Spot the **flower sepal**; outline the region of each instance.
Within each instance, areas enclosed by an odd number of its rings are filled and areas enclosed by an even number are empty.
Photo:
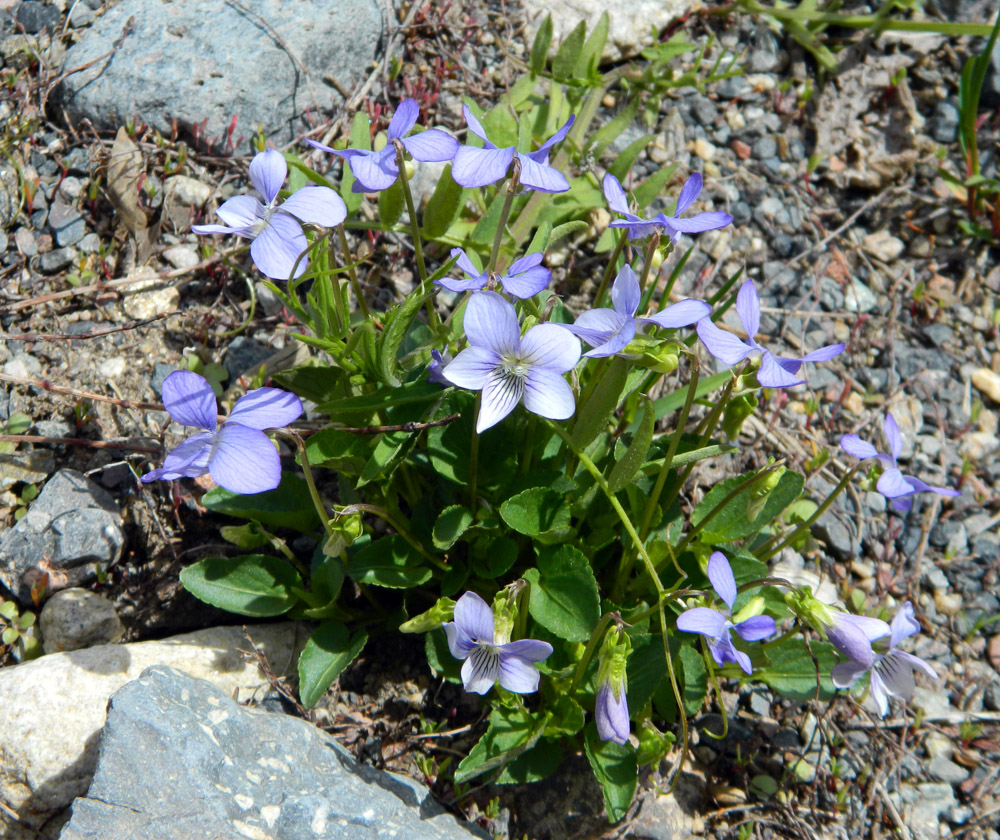
[[[816,598],[810,586],[803,586],[797,589],[792,589],[786,592],[784,598],[786,604],[798,619],[826,639],[828,630],[832,628],[835,622],[834,611],[826,604]]]
[[[676,740],[676,736],[672,732],[662,733],[648,721],[642,725],[637,734],[639,743],[636,753],[636,760],[639,767],[648,766],[657,766],[672,748]]]
[[[400,625],[399,630],[404,633],[426,633],[439,627],[444,623],[453,619],[455,602],[452,598],[442,597],[428,610],[412,618]]]

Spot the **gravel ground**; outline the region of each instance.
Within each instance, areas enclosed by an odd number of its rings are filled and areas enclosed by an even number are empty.
[[[943,676],[942,686],[918,689],[915,717],[882,723],[850,702],[794,704],[752,686],[724,694],[731,729],[722,742],[708,737],[719,716],[707,714],[695,721],[695,757],[672,812],[648,793],[659,778],[654,772],[629,822],[606,836],[667,837],[662,826],[675,824],[677,836],[878,837],[890,832],[995,839],[1000,805],[1000,655],[998,580],[1000,356],[996,311],[1000,279],[995,250],[961,232],[962,207],[937,175],[940,164],[958,172],[957,80],[970,43],[923,35],[861,38],[845,52],[841,72],[820,84],[815,63],[800,47],[749,17],[693,15],[680,30],[698,45],[712,39],[706,64],[724,51],[738,54],[744,73],[697,90],[678,87],[652,110],[654,141],[634,167],[635,180],[677,162],[677,187],[692,170],[705,174],[704,209],[726,209],[736,224],[699,237],[677,288],[697,295],[744,266],[762,293],[763,333],[793,349],[846,341],[848,353],[809,374],[810,388],[774,395],[746,429],[743,458],[727,468],[754,466],[778,452],[800,465],[848,431],[870,432],[889,407],[903,430],[907,471],[963,491],[953,502],[924,495],[906,518],[880,512],[881,496],[858,491],[822,521],[815,553],[783,555],[783,569],[826,576],[845,594],[857,589],[872,602],[913,599],[925,631],[912,652],[931,661]],[[138,130],[135,141],[149,187],[142,213],[151,220],[148,258],[136,248],[109,195],[107,171],[116,137],[61,122],[52,64],[24,61],[10,50],[10,28],[0,33],[0,126],[0,370],[7,375],[122,399],[154,401],[169,368],[191,354],[226,368],[229,386],[276,354],[290,363],[295,328],[263,301],[252,317],[242,256],[233,265],[205,255],[188,226],[243,186],[246,161],[189,144],[181,181],[174,180],[180,145]],[[102,481],[123,503],[127,532],[126,556],[96,588],[115,601],[129,639],[156,638],[220,619],[179,589],[177,571],[210,551],[219,523],[198,507],[199,482],[190,482],[177,496],[136,484],[124,456],[163,443],[168,418],[8,381],[0,390],[0,421],[20,412],[32,417],[31,434],[124,443],[121,450],[52,445],[51,468],[74,467]],[[477,705],[451,687],[434,682],[416,650],[405,665],[368,655],[341,678],[341,691],[318,716],[365,760],[437,781],[427,768],[478,738]],[[393,83],[375,74],[361,107],[412,95],[429,103],[432,122],[458,130],[462,95],[491,105],[516,78],[524,12],[515,4],[476,2],[421,16],[399,36],[404,62]],[[480,789],[460,807],[483,815],[491,796],[500,795],[500,817],[485,822],[515,837],[592,837],[606,832],[586,769],[568,762],[551,782],[525,790]],[[571,244],[552,256],[561,295],[580,306],[602,266]],[[41,483],[47,470],[32,472],[32,445],[20,444],[0,493],[0,523],[12,525],[25,483]],[[369,290],[375,300],[389,300],[413,280],[398,242],[385,241],[384,283]],[[990,102],[980,137],[986,171],[994,167],[999,102]],[[421,716],[461,731],[448,738],[413,741]],[[781,794],[765,799],[745,792],[761,774],[782,781]],[[116,283],[139,271],[166,281],[157,291]],[[322,137],[343,123],[338,113],[311,133]],[[58,54],[62,29],[50,22],[50,54]],[[810,480],[818,492],[834,481],[821,469]],[[447,73],[427,73],[439,56],[454,63]],[[953,10],[982,21],[983,3]],[[618,141],[622,149],[645,130],[637,124]],[[614,89],[605,97],[606,119],[619,107]],[[21,202],[15,159],[31,196]],[[141,473],[148,454],[129,459]]]

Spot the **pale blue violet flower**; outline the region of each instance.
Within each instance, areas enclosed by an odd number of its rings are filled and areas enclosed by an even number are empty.
[[[304,253],[309,246],[301,222],[332,228],[346,219],[346,207],[340,196],[330,188],[312,185],[303,186],[279,205],[278,194],[287,174],[285,158],[273,148],[256,154],[249,167],[249,177],[265,203],[250,195],[234,196],[222,204],[216,212],[225,224],[193,225],[192,231],[199,234],[230,234],[251,240],[250,253],[256,267],[267,277],[278,280],[288,280],[301,275],[309,263]]]
[[[399,140],[413,159],[422,162],[440,162],[452,160],[458,148],[458,140],[440,129],[429,129],[407,137],[407,133],[414,127],[419,116],[419,104],[412,98],[403,101],[397,109],[387,129],[388,142],[380,152],[358,149],[338,150],[313,140],[305,140],[309,145],[347,160],[356,181],[351,189],[353,193],[378,192],[392,186],[399,174],[394,140]]]
[[[624,681],[614,681],[607,679],[600,682],[597,689],[595,707],[595,722],[599,738],[603,741],[613,741],[623,746],[628,740],[630,731],[629,714],[626,692]]]
[[[448,388],[451,384],[443,375],[443,368],[450,362],[452,358],[450,354],[446,352],[443,354],[434,348],[431,352],[431,360],[428,365],[426,378],[429,383],[438,384]]]
[[[668,216],[662,212],[649,219],[642,219],[629,211],[626,195],[618,179],[609,173],[604,176],[603,191],[611,211],[624,215],[625,219],[612,221],[610,226],[628,229],[629,240],[643,239],[655,232],[668,236],[675,244],[683,233],[692,234],[723,228],[733,222],[733,216],[723,211],[704,212],[686,219],[678,218],[697,198],[702,190],[703,183],[701,174],[696,172],[691,175],[684,184],[678,197],[674,216]]]
[[[891,624],[889,635],[888,647],[883,654],[869,649],[844,648],[831,637],[841,653],[848,657],[848,661],[836,665],[831,672],[832,682],[839,688],[848,688],[866,673],[870,671],[870,692],[881,717],[885,717],[889,710],[888,698],[895,695],[906,701],[911,700],[915,687],[913,671],[916,667],[932,678],[937,679],[938,675],[928,663],[919,657],[898,649],[898,645],[905,639],[920,632],[920,626],[914,617],[912,603],[907,601],[898,611]]]
[[[197,477],[208,473],[218,485],[236,494],[255,494],[276,488],[280,483],[281,469],[278,451],[263,430],[283,427],[298,419],[304,409],[298,397],[280,389],[265,387],[250,391],[238,400],[227,420],[218,425],[215,393],[207,380],[194,372],[181,370],[172,373],[163,380],[162,393],[164,407],[175,422],[205,430],[188,438],[165,457],[162,468],[152,470],[141,478],[143,482]]]
[[[728,365],[734,365],[754,354],[760,354],[760,367],[756,377],[761,386],[769,388],[782,388],[806,384],[796,376],[803,363],[827,361],[842,353],[846,346],[842,343],[826,346],[798,358],[776,357],[756,341],[755,337],[760,327],[760,300],[753,282],[747,279],[742,285],[737,297],[736,308],[739,319],[748,336],[746,341],[720,328],[709,318],[702,319],[696,326],[699,337],[711,355]]]
[[[519,259],[512,264],[506,274],[496,276],[505,292],[520,299],[526,299],[532,297],[546,287],[551,279],[551,271],[540,264],[543,258],[542,253],[533,253]],[[489,273],[485,271],[478,271],[463,249],[454,247],[449,254],[453,257],[458,256],[456,265],[468,276],[464,279],[442,278],[435,282],[452,292],[476,291],[484,288],[489,280]]]
[[[687,610],[677,618],[676,625],[680,631],[700,634],[706,637],[714,660],[720,667],[728,663],[737,663],[747,675],[752,673],[750,656],[734,647],[729,630],[734,629],[744,641],[759,641],[773,634],[777,630],[773,618],[765,615],[754,615],[734,624],[731,611],[737,596],[737,588],[731,567],[724,554],[715,551],[710,557],[707,570],[708,577],[713,587],[728,608],[725,612],[705,607],[697,607]]]
[[[495,292],[482,291],[472,294],[463,317],[469,346],[444,368],[443,377],[458,387],[483,391],[476,430],[477,434],[493,426],[509,414],[523,398],[525,409],[550,419],[561,420],[569,418],[576,409],[573,391],[562,375],[574,368],[582,354],[578,339],[562,326],[548,323],[533,326],[522,338],[514,306]]]
[[[612,286],[611,293],[613,309],[599,308],[582,313],[567,329],[595,348],[583,355],[590,357],[604,357],[620,354],[640,330],[650,325],[671,329],[692,325],[711,313],[711,307],[705,302],[693,299],[678,302],[649,317],[636,318],[635,314],[641,301],[641,293],[637,277],[631,267],[625,264],[619,272]]]
[[[569,190],[569,183],[563,175],[549,165],[549,151],[554,144],[564,139],[575,120],[575,114],[550,138],[533,153],[519,153],[515,146],[500,148],[490,142],[482,125],[467,106],[463,106],[463,112],[470,132],[484,141],[482,149],[466,145],[460,146],[453,161],[452,176],[457,183],[466,187],[482,187],[496,182],[505,177],[514,158],[519,158],[521,168],[519,182],[524,187],[550,193],[563,192]]]
[[[508,691],[521,694],[536,692],[539,681],[539,673],[534,663],[546,659],[553,651],[552,645],[544,641],[528,639],[498,644],[495,638],[495,618],[490,606],[474,592],[466,592],[456,603],[454,609],[454,621],[443,624],[451,654],[464,663],[460,672],[466,691],[485,695],[497,682]]]
[[[877,483],[877,490],[892,502],[894,509],[902,512],[910,509],[913,503],[912,496],[920,492],[933,492],[943,496],[952,497],[961,496],[960,492],[951,488],[932,486],[915,477],[903,474],[896,464],[902,450],[902,438],[898,426],[891,413],[887,413],[883,427],[892,454],[879,453],[873,445],[854,434],[847,434],[842,437],[840,443],[841,448],[849,454],[861,460],[877,459],[885,469]]]

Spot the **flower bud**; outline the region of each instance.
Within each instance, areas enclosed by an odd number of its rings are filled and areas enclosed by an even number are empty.
[[[452,620],[456,601],[442,596],[433,607],[403,623],[398,629],[403,633],[421,633],[428,632],[439,627],[445,622]]]
[[[595,721],[599,737],[604,741],[610,740],[623,745],[628,739],[630,729],[628,708],[626,695],[627,683],[626,665],[631,646],[630,639],[622,626],[612,627],[606,635],[599,657],[595,711]]]

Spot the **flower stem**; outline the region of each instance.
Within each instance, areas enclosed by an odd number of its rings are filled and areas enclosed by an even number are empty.
[[[294,435],[300,457],[302,469],[312,501],[328,537],[332,537],[334,533],[327,511],[318,491],[307,455],[305,443],[299,435]]]
[[[450,567],[441,559],[430,554],[410,533],[397,518],[393,517],[387,510],[371,504],[359,503],[346,506],[335,512],[341,515],[346,515],[363,512],[371,513],[382,519],[401,536],[422,556],[442,571],[446,572],[450,571]]]
[[[575,693],[584,675],[586,667],[593,656],[595,650],[602,638],[605,630],[613,618],[620,617],[616,612],[609,612],[602,617],[593,631],[582,656],[575,669],[570,687],[567,693],[570,697]]]
[[[421,232],[417,219],[416,211],[405,167],[405,148],[399,139],[393,139],[396,152],[396,161],[399,172],[399,180],[404,197],[410,222],[415,255],[420,280],[421,294],[426,293],[427,273],[424,257]],[[440,321],[433,299],[428,299],[426,306],[428,321],[431,327],[435,332],[440,325]]]
[[[495,273],[501,245],[507,222],[519,184],[521,166],[519,157],[515,156],[513,162],[512,174],[507,187],[507,193],[492,246],[487,272],[491,275]]]
[[[644,291],[647,280],[651,271],[653,261],[653,257],[659,245],[660,237],[659,233],[654,231],[651,235],[644,256],[643,268],[639,281],[640,294]]]
[[[477,495],[477,480],[478,460],[479,434],[474,428],[472,432],[472,437],[470,449],[470,479],[469,483],[470,495],[470,510],[472,511],[474,519],[478,510]],[[478,391],[476,396],[474,412],[474,422],[478,422],[479,415],[481,410],[482,392]]]
[[[697,356],[691,355],[691,374],[685,402],[677,421],[675,432],[672,438],[652,492],[647,503],[640,530],[640,534],[644,539],[648,536],[653,516],[655,511],[673,460],[676,454],[695,396],[699,379],[700,363]]]
[[[616,268],[618,260],[628,242],[628,234],[622,231],[615,249],[609,261],[604,273],[600,284],[594,298],[594,308],[600,308],[602,304],[602,300],[606,292],[612,278],[616,273]]]
[[[774,535],[758,550],[757,558],[765,563],[769,558],[778,553],[793,542],[826,512],[840,493],[844,491],[857,469],[859,464],[848,470],[830,494],[810,517],[802,522],[782,538],[781,535]]]
[[[367,319],[370,314],[366,302],[362,293],[351,255],[349,245],[343,224],[337,226],[339,238],[343,254],[344,261],[347,268],[352,288],[363,316]],[[343,312],[343,303],[338,285],[335,289],[338,314],[342,320],[346,317]],[[347,330],[348,322],[344,319],[344,329]]]

